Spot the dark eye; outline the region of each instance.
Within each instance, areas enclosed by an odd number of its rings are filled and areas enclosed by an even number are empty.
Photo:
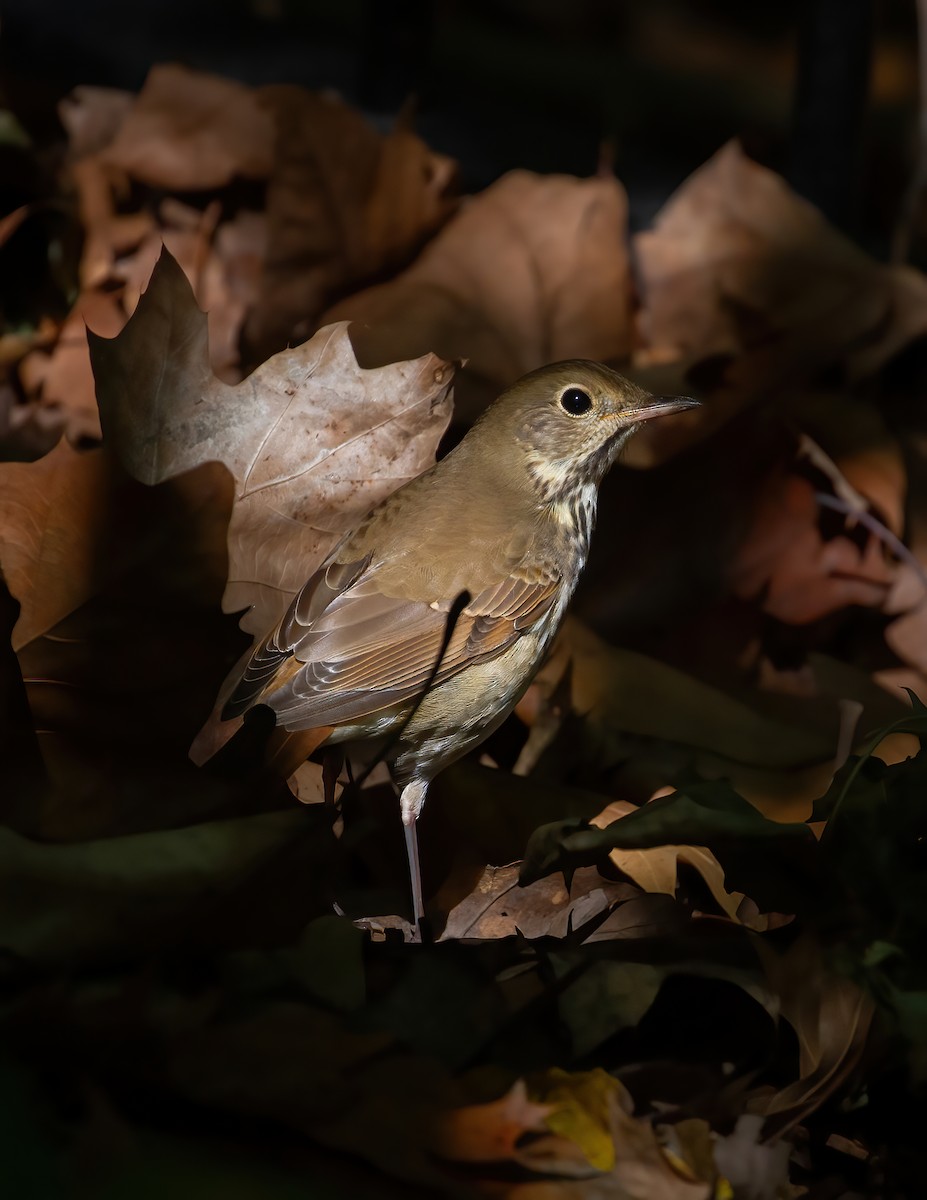
[[[559,400],[563,409],[572,415],[580,415],[590,410],[593,402],[588,394],[579,388],[574,387],[566,389]]]

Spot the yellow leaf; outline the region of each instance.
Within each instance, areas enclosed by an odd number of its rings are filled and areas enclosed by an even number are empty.
[[[542,1082],[532,1089],[542,1101],[553,1109],[543,1119],[550,1130],[567,1138],[581,1148],[591,1166],[603,1171],[610,1171],[615,1165],[615,1148],[611,1130],[611,1115],[613,1099],[619,1097],[624,1107],[625,1091],[621,1083],[599,1067],[589,1072],[570,1073],[553,1067],[546,1074]]]

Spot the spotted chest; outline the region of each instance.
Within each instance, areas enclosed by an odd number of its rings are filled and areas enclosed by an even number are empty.
[[[584,567],[588,556],[596,516],[597,496],[596,484],[586,483],[558,497],[551,506],[554,517],[563,529],[565,538],[575,555],[574,577],[578,575]]]

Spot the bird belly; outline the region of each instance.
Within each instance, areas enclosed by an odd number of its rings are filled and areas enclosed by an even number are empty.
[[[415,705],[376,711],[354,723],[338,726],[329,737],[329,743],[356,743],[364,748],[364,757],[381,754],[392,766],[395,779],[401,786],[413,778],[430,779],[490,736],[512,711],[528,687],[558,629],[570,596],[566,588],[554,606],[538,624],[527,631],[508,649],[493,659],[472,664],[429,692]]]
[[[399,751],[394,758],[394,773],[400,785],[414,777],[431,779],[445,767],[485,740],[509,715],[527,688],[538,666],[549,639],[532,631],[524,635],[509,649],[495,659],[473,665],[429,693],[414,712],[400,738]]]

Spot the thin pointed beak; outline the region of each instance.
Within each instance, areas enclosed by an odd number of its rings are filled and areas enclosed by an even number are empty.
[[[688,397],[665,397],[661,396],[654,398],[641,407],[622,414],[625,418],[635,422],[639,422],[696,408],[701,406],[701,401]]]

